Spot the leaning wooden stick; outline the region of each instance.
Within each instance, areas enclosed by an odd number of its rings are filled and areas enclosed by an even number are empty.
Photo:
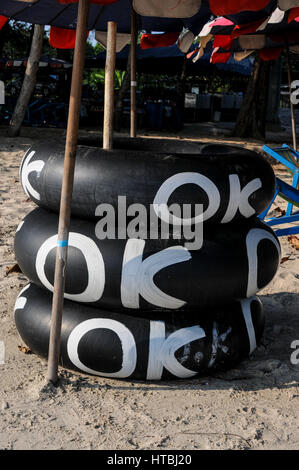
[[[60,351],[61,328],[64,294],[67,258],[69,231],[71,212],[71,206],[77,144],[81,101],[83,73],[85,60],[86,44],[86,39],[88,28],[88,19],[90,4],[90,0],[80,0],[78,8],[78,17],[72,76],[68,121],[65,152],[63,180],[61,197],[59,221],[55,273],[52,307],[51,328],[49,345],[48,368],[48,380],[53,383],[56,383],[58,379],[58,367]]]
[[[113,145],[113,127],[114,105],[114,88],[115,72],[116,50],[116,46],[117,24],[114,22],[108,22],[107,49],[106,56],[105,79],[104,109],[104,117],[103,140],[103,149],[111,150]]]
[[[295,112],[294,107],[292,100],[292,84],[291,69],[290,56],[289,47],[287,46],[286,56],[287,58],[288,79],[289,84],[290,104],[291,117],[292,131],[293,143],[293,147],[296,152],[297,149],[296,126]]]

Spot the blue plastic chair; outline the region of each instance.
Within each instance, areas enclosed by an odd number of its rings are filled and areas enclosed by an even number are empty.
[[[269,206],[259,217],[263,220],[265,219],[276,197],[279,196],[288,202],[287,210],[285,215],[281,217],[274,217],[266,221],[267,225],[272,226],[287,224],[299,221],[299,212],[298,210],[294,212],[294,206],[299,208],[299,191],[298,187],[299,183],[299,153],[287,145],[285,143],[282,147],[274,148],[272,149],[265,145],[262,149],[270,156],[281,163],[286,166],[286,167],[293,177],[292,185],[287,184],[279,178],[276,177],[276,188],[274,196]],[[281,228],[275,231],[277,236],[291,235],[299,233],[299,224],[297,223],[296,226],[287,228]]]
[[[280,179],[276,177],[276,188],[275,193],[270,205],[268,207],[259,217],[263,220],[265,219],[273,203],[277,196],[281,197],[289,203],[292,207],[295,206],[299,208],[299,191],[288,184],[284,182]],[[281,217],[275,217],[265,220],[268,226],[273,226],[286,224],[288,223],[299,222],[299,214],[299,210],[294,212],[289,215],[287,214]],[[297,226],[286,228],[281,228],[275,231],[277,236],[293,235],[299,233],[299,223],[295,225]]]
[[[263,151],[281,163],[286,166],[293,178],[292,183],[292,188],[298,189],[299,177],[299,153],[286,144],[283,144],[282,147],[275,148],[271,149],[271,148],[267,146],[263,146]],[[287,208],[286,215],[291,215],[294,203],[290,202]]]

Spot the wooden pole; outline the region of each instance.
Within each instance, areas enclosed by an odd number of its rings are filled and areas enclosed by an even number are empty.
[[[291,115],[292,131],[293,143],[293,147],[296,152],[297,148],[296,127],[295,113],[294,106],[292,102],[292,85],[291,70],[290,57],[289,48],[287,45],[287,52],[286,56],[287,58],[288,78],[289,85],[290,105]]]
[[[116,44],[117,26],[116,22],[108,22],[107,50],[106,53],[105,79],[104,110],[104,117],[103,140],[103,148],[108,150],[112,149],[113,143],[113,127],[114,105],[114,89],[115,71],[116,49]]]
[[[136,137],[137,133],[137,126],[136,103],[136,89],[137,85],[136,76],[137,51],[137,16],[132,5],[131,10],[131,46],[130,44],[131,50],[131,97],[130,120],[130,137]]]
[[[74,55],[72,78],[67,129],[62,190],[61,197],[55,270],[54,289],[52,307],[51,327],[49,347],[48,366],[48,380],[55,384],[58,379],[58,367],[60,351],[61,326],[64,295],[68,244],[72,195],[74,176],[79,124],[83,75],[86,46],[86,40],[88,28],[88,20],[90,0],[80,0],[78,8],[78,17],[75,50]]]

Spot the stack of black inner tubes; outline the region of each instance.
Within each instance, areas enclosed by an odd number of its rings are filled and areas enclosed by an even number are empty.
[[[125,379],[154,380],[186,379],[230,368],[253,352],[261,339],[264,328],[263,306],[256,293],[267,285],[275,276],[280,260],[280,246],[274,232],[257,217],[271,202],[275,187],[275,177],[270,165],[260,154],[237,147],[178,140],[154,139],[116,139],[112,151],[104,150],[85,140],[78,146],[72,206],[72,216],[68,246],[68,256],[61,340],[60,364],[65,368],[101,376]],[[64,143],[51,143],[33,146],[25,153],[20,170],[20,178],[25,192],[38,206],[20,224],[15,235],[15,254],[20,268],[31,281],[20,293],[15,305],[15,322],[22,339],[32,351],[47,359],[49,341],[53,284],[57,243],[58,216],[63,172]],[[174,217],[170,210],[173,205],[183,211]],[[158,221],[159,232],[154,232],[154,221]],[[136,222],[136,214],[146,214]],[[162,225],[170,230],[162,233]]]

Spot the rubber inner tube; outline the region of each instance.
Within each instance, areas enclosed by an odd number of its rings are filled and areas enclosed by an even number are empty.
[[[113,207],[118,218],[121,209],[137,204],[144,206],[149,220],[151,208],[158,214],[157,207],[170,206],[177,203],[182,213],[185,204],[191,206],[194,212],[196,203],[203,216],[204,224],[243,222],[259,214],[266,209],[272,200],[275,189],[275,175],[269,163],[257,153],[237,147],[212,144],[207,145],[190,142],[162,142],[146,144],[125,139],[113,150],[109,151],[94,147],[78,146],[77,153],[71,215],[95,221],[104,204]],[[64,157],[64,144],[56,142],[52,144],[33,145],[25,155],[20,168],[20,179],[25,192],[37,205],[58,213],[60,204]]]
[[[273,231],[265,224],[257,219],[241,225],[233,224],[206,227],[203,232],[202,244],[199,249],[193,250],[187,248],[186,239],[169,239],[145,240],[134,238],[100,240],[97,236],[97,225],[91,222],[72,218],[70,229],[65,298],[99,308],[106,308],[119,311],[129,309],[134,311],[167,309],[176,310],[194,310],[206,306],[221,305],[234,299],[247,298],[255,294],[272,280],[278,270],[280,259],[280,247],[279,242]],[[34,283],[52,290],[57,242],[58,215],[39,208],[27,215],[18,228],[15,238],[15,253],[18,264],[25,275]]]
[[[135,316],[120,314],[91,308],[72,301],[65,301],[62,325],[60,363],[64,368],[111,378],[150,380],[189,379],[218,370],[224,370],[236,364],[253,352],[260,340],[264,329],[264,317],[262,304],[257,297],[232,303],[224,307],[214,309],[207,314],[203,310],[194,315],[176,315],[172,312]],[[50,293],[31,284],[24,288],[17,299],[15,307],[15,321],[19,333],[30,350],[43,358],[47,358],[48,352],[52,297]]]

